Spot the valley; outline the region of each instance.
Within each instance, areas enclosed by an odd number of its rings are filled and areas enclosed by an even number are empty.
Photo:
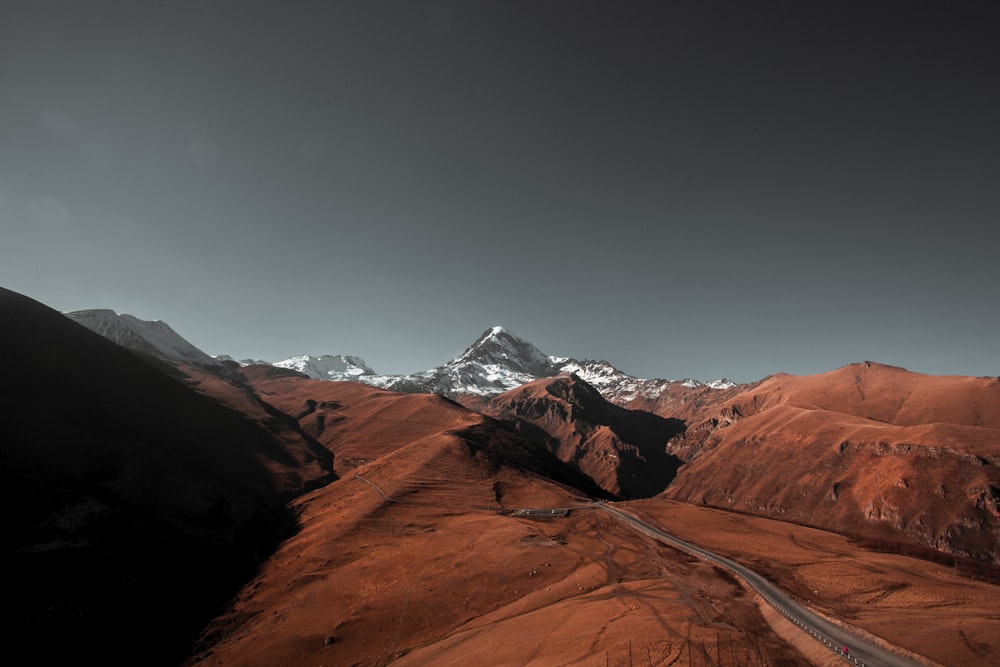
[[[14,599],[21,635],[37,639],[70,626],[73,642],[52,655],[103,654],[108,664],[219,665],[706,665],[827,665],[847,663],[769,604],[727,567],[674,545],[657,530],[718,554],[769,579],[795,603],[910,665],[990,665],[1000,653],[996,585],[1000,443],[1000,387],[995,379],[921,375],[868,362],[805,378],[780,374],[749,384],[632,379],[609,365],[548,356],[499,327],[490,328],[464,354],[432,373],[439,394],[405,381],[394,392],[365,381],[319,379],[289,366],[208,359],[162,322],[154,326],[101,311],[98,318],[69,318],[15,293],[2,292],[3,345],[19,352],[8,368],[3,458],[14,575],[33,592]],[[327,356],[322,368],[367,369],[357,358]],[[619,509],[649,525],[637,532]]]
[[[1000,667],[1000,365],[997,251],[1000,246],[1000,1],[497,0],[153,1],[0,0],[0,550],[5,664],[118,667]]]

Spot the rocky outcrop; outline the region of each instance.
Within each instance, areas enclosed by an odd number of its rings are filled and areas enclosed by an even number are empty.
[[[529,439],[585,473],[610,493],[623,498],[649,497],[662,491],[673,479],[682,461],[666,451],[666,442],[684,428],[681,421],[662,418],[644,411],[621,408],[605,400],[599,391],[575,375],[565,375],[530,383],[494,398],[478,409],[502,421]]]

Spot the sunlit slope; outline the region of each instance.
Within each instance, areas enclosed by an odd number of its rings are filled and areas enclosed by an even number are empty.
[[[850,533],[876,535],[929,546],[935,549],[988,560],[1000,558],[1000,379],[922,375],[866,362],[816,376],[775,375],[727,402],[715,414],[671,443],[671,450],[687,460],[665,496],[805,523]]]

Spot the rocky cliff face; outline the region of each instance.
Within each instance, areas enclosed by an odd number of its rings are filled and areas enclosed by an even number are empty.
[[[647,412],[622,408],[609,402],[593,387],[575,375],[564,375],[529,383],[489,400],[480,410],[506,423],[526,437],[552,452],[559,458],[577,467],[610,493],[623,498],[649,497],[662,491],[673,480],[681,460],[666,451],[666,442],[683,429],[683,424],[676,420],[662,418]]]

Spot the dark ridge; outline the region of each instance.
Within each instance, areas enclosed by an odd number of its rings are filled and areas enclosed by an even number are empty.
[[[295,528],[295,519],[285,508],[286,493],[262,460],[279,467],[294,464],[279,442],[261,426],[186,386],[171,369],[126,350],[47,307],[24,296],[0,288],[0,345],[5,351],[0,398],[0,487],[3,493],[4,561],[12,565],[7,601],[14,620],[8,629],[21,645],[41,647],[47,663],[93,658],[104,664],[133,664],[137,654],[148,664],[175,665],[186,655],[202,626],[214,617],[282,537]]]
[[[481,456],[497,468],[505,466],[529,472],[595,499],[618,500],[615,496],[602,488],[591,478],[573,466],[562,461],[546,449],[538,447],[497,420],[489,418],[482,424],[474,425],[455,432],[466,444],[472,456]]]
[[[676,456],[667,452],[666,443],[686,429],[685,422],[674,418],[664,418],[643,410],[631,410],[609,403],[596,389],[574,374],[544,380],[544,394],[536,395],[529,389],[515,389],[489,402],[489,413],[538,446],[579,469],[581,459],[594,453],[587,441],[596,430],[605,426],[617,438],[616,453],[618,462],[615,468],[613,484],[605,480],[605,491],[626,499],[647,498],[661,493],[673,480],[683,462]],[[559,431],[566,425],[572,425],[572,434]]]

